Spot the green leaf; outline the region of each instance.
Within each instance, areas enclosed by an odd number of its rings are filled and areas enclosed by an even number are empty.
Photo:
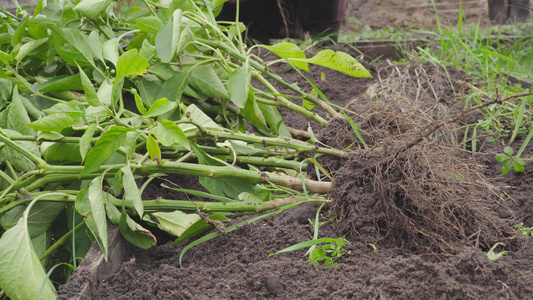
[[[187,239],[198,235],[204,232],[213,227],[211,224],[206,223],[203,219],[199,219],[198,221],[190,226],[184,231],[182,233],[179,237],[173,244],[173,246],[178,244],[183,241]],[[211,220],[216,220],[224,222],[230,221],[231,220],[224,215],[225,214],[219,213],[209,216],[210,221]]]
[[[504,161],[509,159],[510,157],[506,155],[503,154],[499,154],[495,156],[495,160],[499,162],[504,162]]]
[[[270,254],[269,256],[271,256],[287,252],[294,251],[311,247],[312,246],[325,243],[336,243],[337,241],[336,239],[330,238],[324,238],[320,239],[317,239],[311,240],[296,244],[281,250],[275,253]]]
[[[96,130],[96,124],[91,124],[86,130],[84,134],[82,136],[79,143],[79,148],[82,161],[84,161],[87,154],[91,147],[91,141]]]
[[[82,163],[82,158],[80,152],[79,145],[74,143],[64,143],[58,142],[60,143],[55,143],[46,149],[43,154],[43,159],[47,162],[51,164]]]
[[[240,108],[244,108],[247,100],[248,100],[251,81],[251,69],[248,60],[246,60],[242,67],[237,68],[229,74],[229,85],[230,99],[236,106]]]
[[[194,224],[202,218],[197,214],[187,214],[177,210],[173,212],[159,212],[150,214],[158,220],[160,229],[175,236],[180,236],[183,232]]]
[[[146,146],[151,159],[159,164],[161,163],[161,151],[157,142],[151,135],[147,138],[146,142]]]
[[[161,115],[176,108],[178,103],[169,101],[167,98],[161,98],[153,103],[145,115],[147,117],[152,117]]]
[[[156,237],[148,230],[144,228],[138,224],[128,215],[123,208],[120,218],[119,227],[121,233],[126,240],[138,247],[143,249],[147,249],[153,246],[157,243]]]
[[[112,1],[110,0],[81,0],[74,8],[74,10],[81,13],[85,16],[91,19],[97,19],[97,18],[101,12],[105,11],[110,5]]]
[[[46,16],[52,21],[59,21],[61,18],[63,14],[64,7],[65,1],[63,0],[47,0],[46,4],[43,8],[44,11]]]
[[[513,168],[515,171],[516,172],[524,172],[525,166],[525,162],[522,158],[516,157],[514,157],[513,162]]]
[[[45,82],[40,85],[39,90],[41,92],[63,91],[74,90],[82,90],[83,86],[80,79],[80,73],[75,75],[65,75],[57,76]]]
[[[29,15],[26,15],[19,24],[19,25],[15,31],[12,38],[12,45],[15,46],[20,43],[25,32],[27,24],[29,19]]]
[[[115,83],[126,76],[137,75],[141,76],[145,74],[149,65],[145,58],[143,56],[139,55],[137,49],[133,49],[126,52],[121,55],[117,62],[117,68],[116,72]]]
[[[246,103],[246,106],[241,111],[241,115],[251,124],[261,130],[266,131],[267,129],[266,124],[266,120],[263,114],[254,97],[252,92],[250,91],[249,99]]]
[[[88,197],[90,205],[91,214],[94,219],[94,223],[95,227],[93,227],[94,233],[100,247],[107,262],[108,248],[107,225],[106,211],[105,208],[105,194],[103,190],[102,191],[103,177],[101,176],[96,176],[91,182],[89,186],[88,193]]]
[[[71,126],[76,123],[68,114],[64,113],[57,113],[59,114],[54,114],[46,116],[43,118],[38,120],[31,123],[27,123],[26,126],[38,131],[48,132],[53,131],[59,132],[63,129]]]
[[[239,195],[243,192],[248,192],[253,194],[254,192],[253,186],[248,182],[244,181],[240,179],[230,178],[219,178],[201,177],[200,182],[207,190],[213,194],[221,196],[228,196],[237,199]],[[228,164],[211,156],[198,147],[193,144],[191,144],[194,151],[198,158],[199,163],[203,165],[220,166],[228,166]]]
[[[185,147],[190,151],[190,145],[188,140],[181,128],[174,123],[170,121],[165,119],[160,122],[153,130],[155,136],[159,142],[163,145],[167,147],[177,143]]]
[[[22,99],[18,91],[18,86],[13,89],[12,101],[9,107],[9,111],[7,114],[7,118],[5,128],[13,130],[23,135],[35,135],[35,131],[24,124],[31,122],[23,103]]]
[[[326,49],[321,51],[313,57],[308,59],[294,58],[288,59],[294,64],[298,62],[305,62],[314,64],[333,69],[345,74],[355,77],[363,77],[372,78],[372,75],[354,58],[348,54],[340,51],[336,52],[330,49]]]
[[[42,299],[56,299],[54,287],[48,278],[33,247],[28,229],[27,219],[23,217],[19,219],[17,225],[3,233],[0,239],[0,287],[10,299],[16,300],[35,299],[41,298]],[[44,287],[41,291],[41,287],[44,282]]]
[[[301,50],[299,46],[293,43],[287,42],[283,42],[270,46],[264,46],[268,49],[280,57],[286,59],[303,59],[303,61],[291,61],[295,66],[306,71],[309,71],[308,65],[306,61],[306,57],[305,53]]]
[[[147,111],[143,104],[142,100],[138,94],[136,89],[132,89],[132,93],[133,91],[136,106],[139,112],[144,115]]]
[[[216,73],[211,65],[201,65],[192,68],[189,80],[190,84],[198,91],[209,97],[220,97],[226,99],[230,98],[222,82]]]
[[[115,39],[109,39],[102,43],[101,47],[101,51],[104,59],[109,61],[114,64],[113,65],[117,66],[117,62],[119,58],[119,43],[118,38],[113,38]]]
[[[172,21],[162,27],[159,31],[155,39],[156,52],[160,59],[164,62],[168,62],[172,60],[176,54],[181,28],[181,23],[182,9],[176,9],[173,14]]]
[[[158,17],[154,16],[149,16],[145,17],[142,17],[135,20],[138,29],[144,32],[151,33],[155,34],[159,32],[164,25],[163,23]]]
[[[86,98],[87,102],[92,106],[96,107],[101,105],[100,101],[99,101],[97,93],[92,83],[81,67],[78,66],[81,82]]]
[[[183,71],[173,76],[164,82],[161,86],[157,93],[156,98],[166,98],[172,101],[179,101],[183,93],[189,82],[190,71]]]
[[[32,51],[43,44],[48,41],[48,38],[40,38],[42,39],[32,40],[30,41],[21,46],[16,56],[15,55],[15,59],[19,62],[25,57]]]
[[[5,161],[10,162],[14,168],[18,171],[30,171],[35,169],[35,165],[30,160],[20,153],[10,147],[5,146],[0,148],[0,162]],[[40,156],[40,152],[35,142],[25,141],[16,141],[17,144],[26,149],[37,156]],[[2,129],[4,133],[14,136],[21,136],[21,134],[15,131],[7,129]]]
[[[44,202],[39,201],[34,204],[28,214],[27,222],[28,226],[28,231],[30,238],[36,237],[47,231],[49,229],[56,218],[66,205],[64,203]],[[5,213],[0,219],[0,225],[6,230],[15,226],[23,215],[28,205],[20,205]]]
[[[510,146],[506,146],[503,151],[504,151],[504,153],[508,155],[510,157],[512,156],[514,151],[513,150]]]
[[[126,138],[126,134],[130,129],[118,126],[113,126],[100,137],[97,142],[93,148],[87,155],[85,165],[83,170],[80,175],[81,176],[95,171],[99,169],[103,162],[104,162],[114,154],[123,144]]]
[[[124,200],[131,201],[138,215],[141,217],[144,215],[144,209],[143,202],[141,197],[141,193],[136,183],[132,172],[129,163],[121,169],[123,173]]]
[[[86,67],[90,65],[96,68],[93,58],[93,54],[90,48],[88,47],[89,43],[87,36],[81,33],[80,29],[70,28],[65,28],[53,27],[52,31],[56,50],[63,59],[68,63],[74,66],[77,64],[82,67]]]

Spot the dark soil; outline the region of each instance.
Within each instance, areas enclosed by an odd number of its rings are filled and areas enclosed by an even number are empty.
[[[530,299],[533,294],[533,244],[511,228],[521,222],[526,227],[533,227],[533,173],[526,168],[525,173],[500,176],[501,165],[495,162],[494,155],[502,151],[503,146],[483,142],[478,153],[471,153],[461,144],[463,133],[457,128],[465,123],[451,123],[417,141],[418,136],[426,129],[454,116],[463,108],[465,100],[461,97],[468,89],[466,76],[458,70],[413,62],[402,68],[383,61],[368,67],[375,79],[356,79],[319,67],[313,67],[309,77],[333,103],[357,113],[353,118],[370,148],[383,151],[363,151],[361,144],[346,121],[333,119],[327,128],[312,127],[322,142],[337,148],[352,147],[351,157],[344,160],[321,157],[320,162],[335,175],[332,206],[321,214],[324,219],[335,217],[334,221],[320,228],[320,237],[336,238],[344,235],[351,244],[345,247],[350,252],[338,260],[338,266],[326,268],[309,262],[304,250],[269,256],[273,252],[313,238],[313,229],[307,220],[316,216],[316,206],[304,205],[244,226],[230,233],[191,248],[183,257],[183,265],[179,266],[179,255],[185,245],[171,246],[172,240],[158,237],[160,245],[148,250],[132,249],[129,261],[123,263],[117,274],[107,274],[93,282],[92,299]],[[180,199],[187,196],[157,187],[160,181],[149,187],[144,195],[148,200],[158,197]],[[289,113],[286,119],[287,126],[307,131],[308,122],[305,118]],[[308,90],[306,82],[280,64],[276,72]],[[494,252],[508,251],[508,255],[492,262],[486,255],[490,248],[498,242],[506,243]],[[167,179],[185,188],[197,187],[196,179],[188,177],[173,177]],[[75,281],[59,289],[61,299],[78,292]],[[472,114],[462,122],[475,122],[478,115]],[[532,153],[532,147],[523,153]]]

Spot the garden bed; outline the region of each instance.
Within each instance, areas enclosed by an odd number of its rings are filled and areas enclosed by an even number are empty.
[[[462,150],[456,142],[447,139],[455,135],[443,129],[440,133],[447,138],[430,138],[397,157],[397,161],[386,171],[378,168],[384,157],[354,151],[347,160],[329,159],[320,162],[333,173],[335,178],[331,209],[321,211],[324,218],[333,217],[332,222],[320,227],[320,237],[346,237],[350,244],[344,248],[350,252],[337,260],[338,266],[329,268],[309,262],[304,250],[269,256],[282,249],[313,238],[313,229],[308,220],[315,217],[317,207],[307,204],[241,227],[237,230],[191,248],[184,256],[181,268],[178,257],[186,243],[173,247],[169,237],[158,236],[159,246],[146,250],[133,248],[115,274],[103,274],[92,282],[91,298],[135,299],[269,299],[391,299],[524,299],[533,293],[533,265],[529,259],[532,253],[531,243],[511,228],[521,222],[527,227],[533,226],[531,190],[533,179],[530,173],[516,173],[500,176],[501,165],[494,162],[494,156],[502,151],[500,146],[484,142],[476,154]],[[360,132],[372,146],[408,144],[418,129],[433,123],[408,113],[400,117],[402,104],[434,111],[426,115],[445,120],[458,114],[465,102],[460,98],[468,88],[468,78],[458,70],[413,62],[407,66],[396,66],[383,62],[368,67],[375,79],[356,79],[319,67],[313,68],[310,77],[333,103],[359,113]],[[346,123],[333,121],[320,135],[321,141],[338,148],[346,147],[357,139]],[[79,281],[74,280],[59,289],[60,297],[67,299],[79,293]],[[171,193],[156,186],[142,194],[148,199],[160,196],[180,199],[181,195]],[[496,254],[505,249],[509,254],[493,261],[486,255],[497,241],[505,241],[506,245],[495,249]],[[286,120],[293,128],[307,129],[307,120],[290,115]],[[449,170],[464,175],[464,182],[455,181],[440,183],[429,180],[446,179]],[[185,188],[191,182],[187,177],[177,176],[168,179]],[[293,71],[279,67],[278,72],[290,80],[300,80]],[[418,89],[419,100],[413,98]],[[448,202],[443,196],[454,198]]]

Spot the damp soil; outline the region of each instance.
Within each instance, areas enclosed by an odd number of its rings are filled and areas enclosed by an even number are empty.
[[[481,136],[475,153],[470,152],[472,142],[463,144],[464,124],[476,122],[480,115],[473,113],[459,121],[439,128],[414,145],[408,147],[426,128],[457,115],[465,105],[464,95],[469,89],[468,78],[459,70],[412,62],[400,67],[385,60],[366,66],[375,78],[357,79],[317,66],[311,66],[311,73],[306,73],[332,103],[355,113],[352,117],[359,125],[360,132],[370,148],[383,151],[366,151],[346,121],[334,119],[325,129],[311,124],[315,134],[323,143],[338,148],[352,147],[350,157],[342,160],[321,156],[318,161],[335,177],[331,206],[322,210],[322,220],[332,220],[320,228],[319,237],[346,237],[348,253],[337,260],[338,265],[329,268],[309,262],[304,250],[268,256],[274,252],[313,238],[313,229],[308,220],[316,216],[317,206],[305,204],[241,227],[220,237],[198,245],[187,251],[180,266],[179,255],[187,243],[172,247],[172,238],[158,233],[158,246],[145,250],[133,248],[117,273],[103,275],[92,282],[91,299],[529,299],[533,293],[533,244],[511,227],[522,222],[524,227],[533,227],[533,173],[529,171],[501,176],[501,165],[494,160],[495,155],[502,152],[503,145],[489,143]],[[184,199],[188,196],[160,187],[161,183],[196,189],[201,188],[195,177],[176,176],[152,181],[143,194],[144,198]],[[310,91],[306,81],[283,65],[274,66],[276,73]],[[306,118],[284,111],[287,126],[306,131],[310,125]],[[60,299],[66,299],[79,293],[79,281],[74,280],[59,288]],[[505,243],[495,249],[496,254],[504,250],[509,253],[493,262],[486,254],[498,242]],[[244,216],[233,219],[232,224],[245,220]],[[313,168],[309,168],[309,177],[316,176]],[[533,152],[532,146],[523,153]]]

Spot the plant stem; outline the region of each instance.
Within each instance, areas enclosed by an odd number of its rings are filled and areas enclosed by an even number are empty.
[[[3,142],[14,150],[22,154],[23,155],[35,164],[37,168],[41,169],[45,167],[46,167],[47,163],[39,157],[29,151],[18,144],[9,139],[5,134],[0,128],[0,142]]]
[[[72,229],[64,235],[59,239],[42,254],[39,258],[40,262],[44,259],[60,246],[66,243],[71,236],[72,236],[74,232],[77,232],[86,226],[84,221],[82,221],[74,228]]]
[[[279,102],[281,105],[299,113],[303,115],[308,119],[312,119],[321,125],[325,127],[329,122],[317,114],[308,110],[303,107],[299,106],[288,100],[284,97],[278,96],[274,99]],[[273,94],[280,94],[275,88],[275,87],[256,71],[253,72],[253,77],[270,90]]]
[[[306,99],[310,101],[328,113],[333,117],[343,118],[343,117],[328,104],[321,100],[308,94],[301,90],[298,86],[287,83],[282,77],[269,71],[267,67],[254,60],[249,60],[251,66],[262,73],[271,78],[278,83],[282,85],[296,93]],[[219,41],[214,40],[202,39],[196,39],[200,42],[215,48],[219,48],[225,51],[233,57],[233,58],[243,62],[247,59],[246,55],[240,53],[234,49],[227,45]]]
[[[259,172],[251,170],[242,169],[231,166],[212,166],[178,162],[164,161],[159,165],[154,162],[149,162],[142,165],[131,165],[132,171],[139,175],[149,175],[153,173],[178,174],[215,178],[236,178],[248,181],[253,184],[271,182],[275,184],[299,190],[303,190],[304,184],[307,191],[313,193],[328,194],[332,188],[332,182],[316,181],[268,172]],[[120,164],[118,165],[107,165],[101,166],[99,170],[81,177],[78,176],[83,171],[83,166],[60,166],[48,165],[44,173],[44,177],[40,178],[26,189],[33,190],[53,182],[70,182],[82,179],[90,179],[100,175],[107,170],[106,177],[114,176],[114,173],[125,165]],[[26,186],[22,183],[18,188]]]
[[[320,153],[338,157],[345,158],[349,155],[344,151],[340,150],[321,147],[304,142],[299,140],[286,138],[277,138],[257,136],[247,134],[243,134],[231,132],[213,131],[209,130],[204,133],[211,136],[216,138],[220,138],[230,140],[239,140],[247,142],[264,144],[283,147],[291,148],[296,150],[299,152],[309,152]]]

